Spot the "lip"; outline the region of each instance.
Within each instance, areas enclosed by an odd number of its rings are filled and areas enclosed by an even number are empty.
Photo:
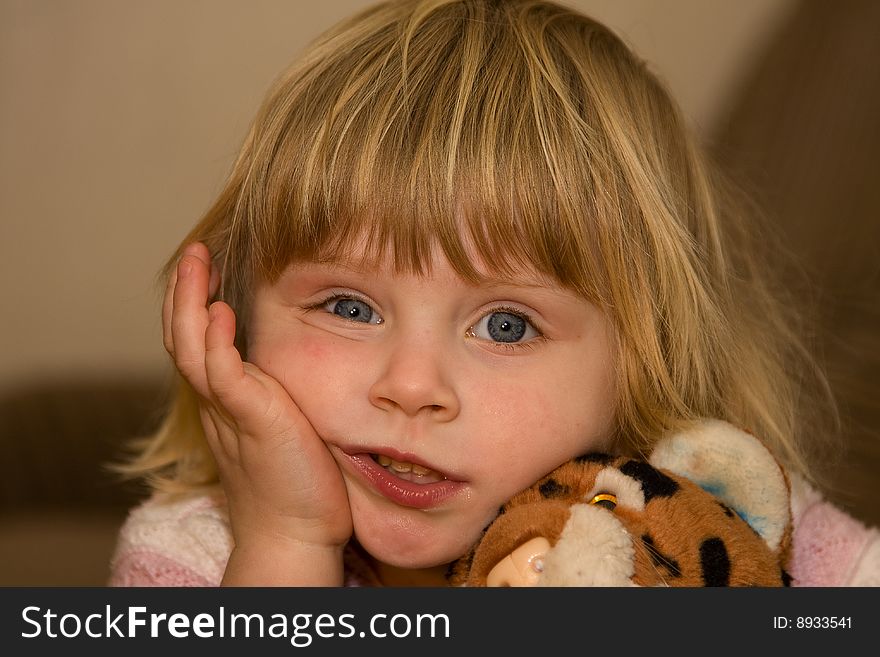
[[[340,451],[343,457],[342,461],[347,468],[379,494],[398,505],[418,509],[430,509],[440,506],[465,488],[465,482],[453,478],[413,455],[390,448],[373,449],[361,447],[349,449],[340,447]],[[410,462],[435,471],[447,478],[434,483],[420,484],[407,481],[394,476],[372,459],[371,454],[383,454],[397,461]]]

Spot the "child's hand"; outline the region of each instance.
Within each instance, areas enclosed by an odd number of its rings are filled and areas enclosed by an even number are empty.
[[[234,580],[241,583],[324,583],[318,575],[321,563],[332,564],[341,577],[341,550],[353,531],[346,490],[340,470],[326,446],[284,388],[278,382],[251,363],[243,362],[234,344],[235,314],[227,304],[218,301],[208,306],[208,300],[219,284],[219,274],[211,268],[209,252],[202,243],[189,244],[168,283],[163,306],[164,343],[180,372],[198,394],[202,426],[217,463],[221,481],[227,496],[235,547],[223,582]],[[289,575],[280,574],[277,582],[266,582],[267,575],[285,569]],[[298,579],[295,573],[301,570],[307,580]]]

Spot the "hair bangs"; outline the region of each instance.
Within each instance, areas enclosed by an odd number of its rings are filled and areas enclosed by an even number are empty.
[[[422,273],[438,247],[463,279],[473,282],[515,276],[527,266],[594,300],[600,299],[601,266],[583,253],[593,251],[591,228],[595,214],[586,149],[571,147],[586,140],[583,119],[573,108],[578,102],[563,97],[521,35],[499,21],[476,20],[463,11],[468,6],[454,5],[437,9],[448,13],[402,38],[393,30],[380,30],[351,50],[340,50],[287,85],[286,98],[278,105],[277,116],[264,119],[265,126],[279,125],[284,139],[275,141],[269,127],[265,138],[277,144],[264,168],[263,220],[253,227],[254,243],[268,245],[255,273],[273,281],[289,262],[361,258],[364,265],[387,259],[396,271]],[[522,98],[523,88],[531,89],[531,97]]]

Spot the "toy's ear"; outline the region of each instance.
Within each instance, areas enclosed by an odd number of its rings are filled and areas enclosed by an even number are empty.
[[[789,484],[783,469],[763,443],[752,435],[720,420],[708,420],[699,423],[690,429],[664,437],[657,444],[649,459],[650,463],[656,467],[667,470],[691,480],[729,506],[759,534],[773,551],[786,549],[791,519]]]

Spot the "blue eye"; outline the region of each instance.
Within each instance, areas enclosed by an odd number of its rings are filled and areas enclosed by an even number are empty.
[[[371,324],[381,324],[383,320],[372,308],[369,304],[361,300],[349,297],[337,297],[327,301],[323,305],[327,311],[351,321],[360,323]]]
[[[539,333],[524,316],[510,312],[498,310],[485,315],[471,330],[470,334],[476,337],[500,343],[515,343],[539,337]]]

